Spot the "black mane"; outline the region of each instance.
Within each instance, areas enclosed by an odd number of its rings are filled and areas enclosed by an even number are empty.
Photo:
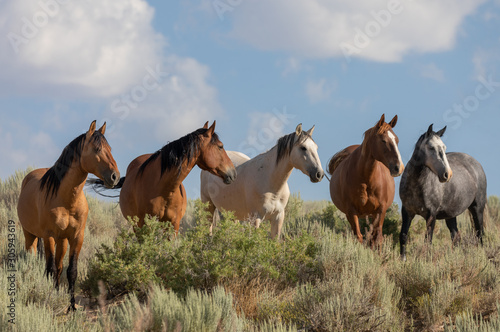
[[[193,159],[199,155],[201,135],[205,134],[208,129],[201,128],[176,140],[167,144],[150,156],[139,168],[138,175],[142,174],[148,166],[148,165],[159,157],[161,158],[161,176],[167,171],[174,169],[176,169],[180,174],[182,165],[185,160],[189,164]],[[218,135],[214,132],[211,139],[211,143],[214,143],[219,140]]]
[[[46,188],[46,199],[57,194],[59,188],[61,183],[74,161],[79,161],[80,159],[85,141],[86,135],[85,133],[77,137],[66,146],[58,159],[55,163],[43,176],[40,181],[40,189],[43,190]],[[99,131],[95,131],[90,140],[90,143],[99,151],[102,149],[103,145],[108,145],[106,138]]]
[[[312,138],[312,137],[304,132],[301,133],[298,138],[297,142],[295,142],[295,140],[297,136],[295,132],[292,133],[284,136],[278,139],[277,146],[277,156],[276,163],[279,163],[279,161],[290,154],[292,150],[294,145],[303,142],[308,138]]]

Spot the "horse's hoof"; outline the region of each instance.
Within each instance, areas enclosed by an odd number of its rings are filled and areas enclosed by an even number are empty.
[[[75,304],[72,304],[68,307],[67,312],[67,313],[71,312],[75,312],[77,310]]]
[[[401,255],[401,261],[406,262],[407,258],[406,259],[406,255]]]

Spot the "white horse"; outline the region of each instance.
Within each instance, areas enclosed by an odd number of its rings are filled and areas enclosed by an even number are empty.
[[[320,182],[324,174],[317,151],[318,147],[311,137],[314,129],[314,125],[309,131],[303,131],[300,123],[294,132],[279,139],[276,145],[268,151],[259,155],[252,159],[242,153],[233,151],[226,151],[237,170],[237,176],[235,181],[227,186],[219,178],[205,171],[201,171],[201,200],[209,203],[209,210],[213,219],[215,208],[233,211],[237,219],[242,220],[249,218],[255,218],[256,227],[259,227],[262,220],[269,220],[271,224],[271,237],[279,237],[285,216],[285,208],[289,198],[290,192],[287,181],[293,169],[297,168],[310,177],[311,182]]]

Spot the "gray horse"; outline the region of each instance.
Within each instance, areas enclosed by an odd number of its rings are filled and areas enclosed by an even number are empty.
[[[402,226],[400,234],[400,251],[402,259],[406,259],[406,248],[407,236],[411,222],[416,214],[421,215],[426,221],[427,228],[426,239],[431,244],[436,219],[445,219],[450,232],[453,243],[460,239],[458,232],[456,217],[468,208],[473,218],[476,234],[482,245],[483,223],[483,216],[487,199],[486,192],[487,183],[484,171],[480,163],[470,156],[464,153],[445,153],[446,147],[441,139],[446,129],[446,126],[438,132],[434,132],[431,124],[426,133],[420,137],[416,144],[414,152],[403,173],[400,185],[400,197],[402,201]]]

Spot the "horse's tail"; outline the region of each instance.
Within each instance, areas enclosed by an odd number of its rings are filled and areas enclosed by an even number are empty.
[[[125,177],[121,177],[119,181],[113,188],[109,188],[105,186],[104,182],[101,179],[95,178],[88,179],[86,182],[86,185],[90,185],[95,192],[101,196],[115,198],[120,196],[118,195],[106,195],[102,193],[103,191],[108,190],[112,190],[121,189],[123,186],[125,179]]]
[[[327,166],[327,170],[330,175],[333,175],[333,173],[340,163],[351,154],[349,147],[348,147],[336,153],[329,161]]]

